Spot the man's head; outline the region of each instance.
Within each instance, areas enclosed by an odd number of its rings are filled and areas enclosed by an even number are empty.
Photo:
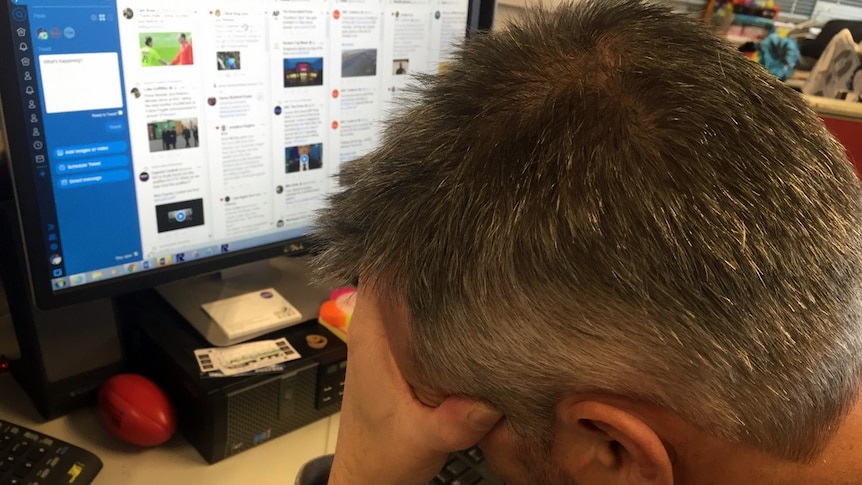
[[[404,309],[393,346],[404,345],[401,367],[409,367],[412,383],[439,395],[463,395],[483,399],[505,413],[508,425],[526,449],[551,451],[568,417],[603,415],[588,403],[631,403],[638,422],[649,421],[650,410],[671,415],[717,439],[747,446],[787,461],[806,462],[821,451],[856,398],[862,366],[862,191],[847,158],[801,97],[710,34],[702,24],[640,1],[590,1],[534,14],[510,28],[469,40],[444,75],[422,78],[414,102],[390,122],[378,150],[343,167],[340,191],[320,217],[319,237],[325,245],[318,261],[323,273],[373,286],[383,303]],[[616,442],[626,444],[598,420],[578,418]],[[667,445],[661,432],[652,427],[655,444]]]
[[[149,47],[152,47],[153,38],[150,36],[149,36],[145,38],[145,45]]]
[[[178,36],[178,41],[180,44],[184,44],[187,42],[186,35],[185,33],[180,33]]]

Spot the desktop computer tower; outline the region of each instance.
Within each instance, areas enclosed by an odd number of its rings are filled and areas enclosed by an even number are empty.
[[[195,349],[212,347],[186,320],[153,289],[118,298],[117,306],[125,330],[129,364],[135,371],[147,376],[164,390],[176,408],[179,430],[209,463],[214,463],[249,449],[339,411],[346,370],[347,349],[343,342],[314,320],[291,326],[261,337],[266,340],[285,337],[300,355],[300,359],[287,362],[282,372],[239,377],[203,377],[193,353]],[[312,349],[305,340],[309,334],[326,336],[328,344],[322,349]]]
[[[39,413],[46,419],[53,419],[83,406],[93,404],[99,387],[108,378],[124,369],[124,358],[112,300],[103,299],[77,304],[54,310],[44,310],[35,306],[25,263],[23,244],[20,235],[18,216],[12,196],[12,190],[2,153],[0,153],[0,277],[5,294],[0,296],[7,299],[20,355],[11,355],[10,369],[16,380],[29,396]]]

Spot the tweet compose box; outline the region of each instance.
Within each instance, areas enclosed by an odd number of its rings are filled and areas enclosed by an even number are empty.
[[[123,104],[118,55],[114,52],[100,53],[62,54],[40,55],[39,60],[42,77],[42,86],[45,103],[45,109],[48,114],[120,108]]]

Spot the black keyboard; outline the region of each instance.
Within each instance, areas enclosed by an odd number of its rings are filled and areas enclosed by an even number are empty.
[[[92,453],[60,440],[0,419],[0,485],[55,485],[64,484],[85,485],[90,484],[102,467],[102,461]]]
[[[467,450],[451,454],[446,464],[436,477],[426,485],[501,485],[505,483],[495,475],[486,462],[481,450],[476,446]]]

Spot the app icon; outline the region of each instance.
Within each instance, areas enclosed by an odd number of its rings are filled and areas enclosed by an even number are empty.
[[[142,269],[146,270],[150,268],[150,264],[149,261],[143,261],[142,264]]]
[[[72,286],[76,286],[84,284],[86,281],[86,275],[84,274],[77,274],[69,277],[71,287]]]
[[[47,30],[43,28],[39,28],[38,30],[37,28],[37,38],[40,40],[47,40],[49,36],[48,32]]]
[[[180,263],[185,262],[185,253],[179,253],[175,255],[175,261],[176,263]]]
[[[91,281],[98,281],[102,279],[103,279],[104,275],[102,271],[94,271],[91,275]]]
[[[133,273],[137,271],[137,265],[134,263],[129,263],[126,268],[128,273]]]
[[[54,254],[50,256],[50,262],[53,266],[57,266],[61,264],[63,260],[61,255],[57,254]]]
[[[168,256],[164,256],[158,259],[157,264],[158,267],[162,267],[167,266],[171,264],[171,257],[169,254]]]
[[[54,289],[62,289],[66,287],[67,283],[66,279],[58,279],[53,282]]]
[[[59,268],[57,268],[52,271],[52,274],[55,278],[63,276],[63,269]]]
[[[221,247],[221,252],[224,253],[230,252],[229,251],[229,244],[222,244]]]
[[[193,214],[193,210],[190,208],[186,208],[173,211],[167,213],[168,218],[171,222],[175,222],[182,223],[188,220],[192,219]]]

